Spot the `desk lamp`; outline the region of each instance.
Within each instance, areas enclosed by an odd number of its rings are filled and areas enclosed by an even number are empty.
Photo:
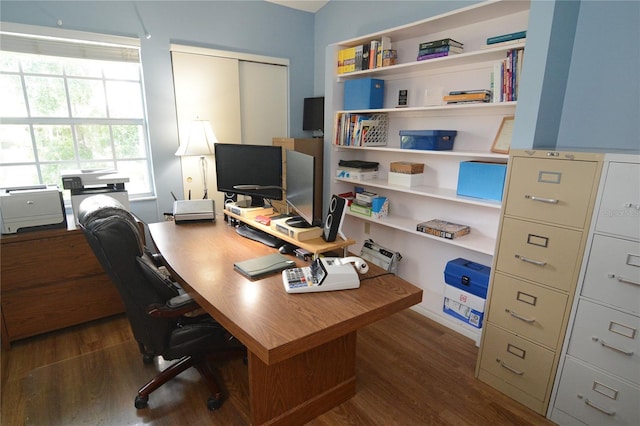
[[[178,149],[175,153],[176,156],[200,156],[200,166],[204,190],[204,194],[203,199],[208,199],[207,179],[208,165],[205,155],[214,155],[214,144],[218,141],[208,120],[193,120],[191,126],[189,136],[186,143],[180,145]]]

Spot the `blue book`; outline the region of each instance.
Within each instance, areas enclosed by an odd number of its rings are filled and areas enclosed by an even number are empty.
[[[506,41],[515,40],[519,39],[526,38],[526,31],[520,31],[518,32],[510,33],[492,37],[487,38],[486,44],[493,44],[502,42]]]

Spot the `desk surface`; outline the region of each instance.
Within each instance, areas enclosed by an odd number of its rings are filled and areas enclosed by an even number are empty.
[[[280,273],[253,282],[233,269],[234,262],[274,253],[274,249],[238,235],[232,227],[224,223],[192,223],[176,225],[173,221],[151,224],[149,228],[152,239],[174,277],[206,310],[266,364],[273,364],[335,339],[420,302],[422,298],[422,290],[400,278],[390,275],[366,279],[386,272],[374,265],[370,265],[370,271],[361,277],[361,285],[359,289],[307,294],[289,294],[285,292]],[[296,259],[300,266],[307,265],[303,260]]]

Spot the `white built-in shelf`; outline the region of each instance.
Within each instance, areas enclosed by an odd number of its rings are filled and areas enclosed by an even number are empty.
[[[525,48],[525,42],[500,46],[495,48],[480,49],[475,51],[419,61],[417,61],[382,67],[336,75],[337,82],[353,79],[367,77],[374,77],[378,78],[399,75],[405,75],[412,72],[426,73],[430,71],[439,71],[446,67],[449,72],[455,71],[456,68],[487,62],[495,62],[503,60],[507,51],[514,49]]]
[[[503,154],[495,153],[488,151],[459,151],[449,150],[445,151],[431,150],[412,150],[383,146],[348,146],[334,145],[335,151],[361,150],[368,151],[389,152],[393,152],[414,155],[426,156],[447,157],[483,158],[500,160],[506,163],[508,159],[508,154]]]
[[[508,109],[515,109],[517,102],[515,101],[511,101],[507,102],[473,103],[462,104],[444,105],[417,107],[390,108],[353,110],[339,110],[335,113],[366,113],[377,114],[381,113],[400,114],[413,113],[436,112],[444,111],[448,113],[456,112],[465,113],[476,110],[480,111],[487,110],[491,110],[503,108]]]
[[[501,202],[461,196],[457,195],[455,190],[432,186],[424,185],[409,187],[398,185],[390,185],[387,180],[382,179],[356,180],[340,178],[336,178],[337,181],[347,182],[354,184],[372,187],[392,190],[398,192],[402,192],[420,196],[445,200],[460,203],[496,209],[501,209]]]
[[[496,239],[479,233],[478,231],[472,228],[470,233],[464,236],[452,239],[445,239],[415,230],[418,223],[432,219],[426,217],[423,221],[391,214],[383,218],[378,219],[352,212],[348,209],[345,214],[361,219],[409,233],[445,244],[449,244],[493,256],[495,247]]]
[[[483,24],[500,16],[505,16],[522,12],[528,11],[530,7],[530,1],[526,0],[508,1],[500,1],[490,0],[439,15],[423,19],[419,21],[340,42],[340,45],[346,47],[359,45],[382,36],[389,36],[393,42],[413,39],[428,34],[438,33],[447,30],[453,30],[460,27],[465,27],[476,24]],[[495,31],[500,34],[500,29]]]

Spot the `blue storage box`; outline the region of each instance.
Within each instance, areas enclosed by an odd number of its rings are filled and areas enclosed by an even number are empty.
[[[353,110],[376,109],[383,108],[384,94],[384,80],[367,78],[366,79],[346,80],[344,88],[344,110]]]
[[[466,196],[491,200],[501,201],[503,193],[507,167],[505,163],[496,163],[475,161],[460,162],[457,190],[458,195]]]
[[[448,262],[444,271],[444,278],[446,283],[464,291],[480,297],[486,299],[491,268],[487,266],[462,258],[458,258]]]
[[[457,131],[445,130],[403,130],[399,131],[400,137],[401,148],[406,149],[431,150],[452,150]]]

